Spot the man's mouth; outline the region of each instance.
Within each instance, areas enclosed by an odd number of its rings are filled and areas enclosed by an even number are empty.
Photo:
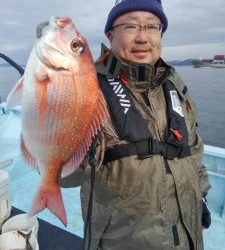
[[[150,51],[151,50],[141,49],[136,49],[131,51],[133,52],[131,53],[146,53]]]
[[[135,49],[131,51],[134,56],[139,57],[145,57],[150,51],[151,50],[143,49]]]

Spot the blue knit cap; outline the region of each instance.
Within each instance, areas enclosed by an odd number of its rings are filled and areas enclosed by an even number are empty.
[[[161,4],[161,0],[116,0],[115,5],[111,10],[108,16],[108,18],[105,27],[105,31],[104,29],[105,34],[110,30],[114,21],[120,16],[128,12],[133,11],[146,11],[150,12],[159,17],[159,18],[164,26],[162,32],[164,33],[166,30],[168,25],[168,21]]]

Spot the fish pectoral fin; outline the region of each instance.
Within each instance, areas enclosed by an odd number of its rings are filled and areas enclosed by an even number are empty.
[[[23,156],[27,163],[32,166],[38,170],[39,170],[38,167],[38,165],[35,158],[31,155],[24,143],[23,137],[21,135],[20,144],[20,148]]]
[[[13,106],[20,105],[21,103],[22,96],[23,84],[23,77],[19,79],[19,80],[14,86],[10,92],[7,98],[7,107],[10,108],[15,107]]]
[[[48,84],[50,82],[50,78],[48,74],[49,73],[41,72],[42,73],[36,72],[35,77],[36,80],[38,84]]]
[[[35,70],[34,74],[34,78],[35,78],[37,84],[48,84],[50,81],[49,71],[47,69],[44,65],[39,65]]]
[[[28,213],[28,215],[32,216],[40,212],[46,208],[47,208],[55,215],[59,218],[64,225],[65,226],[67,226],[67,219],[64,205],[61,192],[60,187],[56,185],[54,186],[47,185],[49,186],[44,185],[46,186],[41,186],[38,191],[33,200],[33,202],[30,210]]]
[[[47,105],[48,85],[49,84],[51,80],[48,74],[44,69],[40,68],[36,73],[35,75],[36,81],[36,95],[38,107],[39,112],[40,122],[44,122],[46,113]]]

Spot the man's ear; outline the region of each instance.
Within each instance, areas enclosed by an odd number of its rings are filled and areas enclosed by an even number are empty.
[[[106,35],[109,40],[110,43],[112,43],[113,39],[113,32],[112,31],[108,31]]]

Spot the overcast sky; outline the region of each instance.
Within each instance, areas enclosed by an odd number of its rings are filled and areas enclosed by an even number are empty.
[[[0,15],[1,19],[0,28],[0,52],[12,57],[20,63],[26,63],[30,51],[35,40],[35,32],[37,23],[48,20],[50,16],[70,16],[80,31],[87,38],[95,59],[100,51],[100,42],[108,43],[103,33],[106,18],[110,9],[114,4],[115,0],[92,0],[88,1],[82,0],[0,0]],[[169,26],[163,38],[163,53],[162,57],[167,60],[194,58],[212,58],[214,54],[225,54],[225,0],[162,0],[164,9],[169,21]]]

